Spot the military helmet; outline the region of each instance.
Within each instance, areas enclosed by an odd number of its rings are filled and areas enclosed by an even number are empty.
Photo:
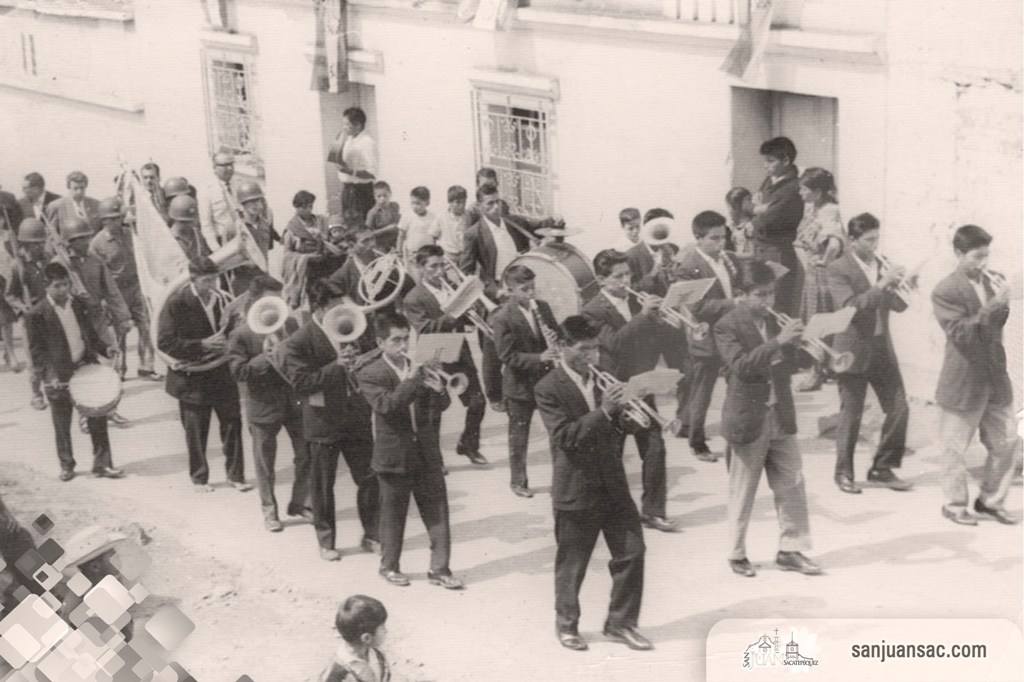
[[[188,194],[190,187],[187,179],[181,176],[177,176],[168,179],[163,185],[163,193],[168,200],[183,194]]]
[[[84,528],[69,539],[65,546],[64,558],[67,562],[63,570],[66,575],[84,563],[96,558],[111,550],[116,548],[117,544],[128,540],[127,535],[99,526],[95,525]]]
[[[235,194],[239,202],[243,204],[249,201],[264,198],[263,191],[259,184],[254,181],[244,181],[239,184]]]
[[[18,230],[18,241],[26,243],[43,243],[47,241],[47,231],[45,226],[40,220],[33,218],[26,218],[21,223]]]
[[[103,199],[99,203],[98,211],[100,219],[109,218],[118,218],[123,217],[123,204],[120,198],[115,196]]]
[[[62,228],[62,236],[69,241],[83,237],[92,237],[94,233],[88,222],[83,219],[78,217],[74,217],[66,221]]]
[[[168,214],[171,219],[177,221],[186,221],[193,222],[198,219],[198,209],[197,202],[191,197],[186,194],[177,196],[171,201],[168,207]]]

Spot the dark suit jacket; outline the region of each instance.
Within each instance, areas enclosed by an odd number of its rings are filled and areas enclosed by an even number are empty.
[[[255,424],[283,424],[299,407],[300,401],[282,374],[276,369],[263,349],[264,335],[256,334],[244,323],[231,333],[229,341],[229,368],[234,381],[246,384],[246,402],[249,421]],[[289,334],[294,333],[299,325],[290,317],[286,322],[285,331]]]
[[[880,311],[880,316],[886,351],[895,357],[888,325],[889,311],[903,312],[908,306],[892,291],[883,289],[869,282],[863,271],[853,259],[852,253],[847,252],[827,266],[829,289],[836,307],[855,307],[857,311],[846,331],[834,336],[831,346],[838,352],[853,352],[855,360],[848,373],[865,373],[869,367],[876,347],[872,342],[875,330],[876,311]]]
[[[536,336],[523,314],[515,303],[508,301],[492,313],[490,323],[494,331],[495,343],[498,356],[504,366],[503,377],[503,394],[507,397],[523,401],[534,402],[533,392],[535,384],[551,369],[552,365],[539,359],[541,354],[548,347],[539,330]],[[550,307],[545,301],[537,300],[538,307],[541,317],[552,330],[559,330]]]
[[[622,454],[627,422],[617,416],[611,421],[600,407],[600,399],[595,397],[595,410],[589,410],[586,402],[576,385],[560,365],[540,381],[535,388],[537,405],[549,435],[553,466],[551,495],[554,510],[580,510],[600,508],[630,506],[635,509],[622,462]]]
[[[424,384],[417,372],[403,382],[383,357],[379,357],[358,371],[359,385],[375,416],[374,421],[375,428],[372,467],[375,472],[382,473],[409,474],[422,469],[440,473],[443,469],[440,450],[437,446],[439,422],[431,420],[431,414],[438,414],[451,403],[447,393],[439,394]],[[416,417],[416,430],[412,424],[413,404]]]
[[[653,272],[655,262],[654,257],[647,246],[641,242],[630,248],[626,253],[631,273],[631,286],[638,290],[660,296],[665,296],[669,285],[668,273],[663,270],[657,273]]]
[[[70,219],[79,217],[74,205],[73,199],[68,195],[57,199],[45,206],[45,213],[47,218],[60,234],[63,234],[64,227]],[[102,228],[99,217],[99,201],[86,195],[82,202],[87,222],[95,234]]]
[[[303,434],[308,441],[322,443],[336,442],[344,437],[347,430],[355,428],[369,428],[369,408],[359,394],[346,369],[337,363],[337,353],[324,332],[315,322],[311,321],[284,340],[280,355],[282,359],[281,367],[295,394],[303,399]]]
[[[790,166],[781,180],[773,184],[770,177],[765,179],[760,189],[763,204],[767,204],[767,209],[752,219],[751,223],[754,229],[755,240],[775,246],[791,248],[796,237],[797,229],[803,217],[804,204],[799,194],[798,172],[795,166]]]
[[[936,403],[947,409],[964,411],[977,409],[983,405],[988,386],[991,390],[989,400],[992,404],[1002,406],[1012,402],[1012,385],[1007,371],[1005,350],[1002,344],[1002,331],[1009,314],[1009,306],[991,304],[993,292],[987,280],[982,280],[990,300],[988,304],[982,305],[967,276],[958,270],[941,280],[932,293],[933,310],[946,335],[945,354],[936,392]]]
[[[628,323],[603,293],[598,293],[583,307],[582,314],[598,329],[601,351],[601,364],[609,368],[616,377],[623,380],[654,368],[662,352],[661,341],[664,337],[661,322],[656,318],[640,313],[641,307],[633,296],[627,297],[632,317]]]
[[[481,217],[471,224],[464,234],[464,249],[461,255],[459,266],[465,274],[477,274],[485,286],[485,293],[493,299],[496,299],[502,273],[496,272],[497,248],[490,228]],[[516,225],[534,235],[538,228],[554,225],[549,219],[540,221],[517,215],[502,215],[506,230],[511,237],[518,253],[526,252],[530,246],[530,240],[512,225]]]
[[[354,261],[357,256],[351,255],[345,263],[328,278],[327,282],[333,295],[338,296],[348,296],[359,306],[365,305],[365,301],[360,295],[358,286],[360,278],[359,269]]]
[[[93,254],[88,254],[82,258],[72,256],[72,264],[83,283],[88,294],[90,314],[96,316],[92,323],[98,327],[107,325],[102,315],[104,302],[111,319],[115,326],[125,323],[130,319],[130,314],[127,304],[113,275],[102,260]]]
[[[17,229],[23,217],[23,209],[15,195],[0,190],[0,231],[5,230],[11,231],[16,238],[17,233]],[[10,254],[9,244],[4,243],[6,248]]]
[[[179,360],[197,360],[204,356],[201,340],[215,333],[207,318],[201,303],[188,285],[171,296],[163,307],[158,325],[158,335],[157,344],[160,351]],[[185,372],[168,369],[165,389],[167,393],[181,401],[199,405],[238,405],[238,392],[227,365],[223,365],[211,370],[202,372]]]
[[[55,311],[47,298],[44,298],[27,313],[25,319],[26,333],[33,365],[41,372],[45,382],[59,381],[66,383],[74,373],[75,367],[71,357],[69,344],[65,332]],[[87,307],[83,301],[71,297],[71,305],[83,337],[85,352],[81,361],[85,363],[96,363],[98,354],[108,355],[109,350],[100,340],[89,318]]]
[[[9,304],[17,308],[26,304],[30,307],[36,304],[45,297],[45,279],[43,275],[43,269],[46,264],[45,260],[41,262],[33,261],[27,262],[19,257],[14,260],[10,279],[7,283],[4,295]]]
[[[702,299],[689,307],[695,319],[713,326],[723,315],[735,307],[734,301],[726,297],[726,293],[715,272],[704,257],[694,248],[684,251],[679,261],[678,273],[682,279],[691,280],[715,278],[715,282]],[[717,353],[713,334],[709,333],[705,339],[699,341],[690,337],[689,346],[691,355],[697,357],[715,357]],[[723,252],[723,260],[728,261],[726,266],[730,276],[730,282],[735,291],[738,269],[737,262],[733,254]]]
[[[23,196],[18,199],[22,215],[22,221],[26,218],[35,218],[33,203]],[[46,208],[53,202],[61,198],[61,195],[53,193],[47,190],[44,194],[43,204],[44,210],[44,215],[46,212]],[[17,234],[18,227],[16,224],[15,229],[15,234]]]
[[[789,434],[796,434],[795,410],[790,385],[790,378],[794,369],[792,348],[781,346],[775,338],[779,331],[778,325],[772,317],[765,319],[769,341],[764,341],[756,326],[754,318],[747,308],[737,307],[724,315],[716,324],[713,331],[718,349],[727,370],[727,393],[723,406],[722,433],[728,442],[741,445],[753,442],[759,437],[773,386],[776,394],[776,413],[783,432]],[[778,358],[782,362],[772,365],[773,358]]]
[[[410,324],[418,334],[443,333],[461,333],[465,331],[465,322],[461,319],[456,320],[442,311],[439,301],[425,286],[419,284],[406,295],[403,302],[403,311]],[[471,352],[467,343],[463,342],[457,363],[446,363],[444,367],[445,371],[463,371],[474,368]]]

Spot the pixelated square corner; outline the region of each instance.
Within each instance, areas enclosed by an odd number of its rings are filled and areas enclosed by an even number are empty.
[[[32,522],[32,526],[40,535],[46,535],[52,530],[55,525],[55,523],[49,515],[42,513]]]
[[[107,575],[84,596],[84,602],[93,612],[107,623],[112,624],[122,616],[134,604],[134,600],[126,588],[115,576]]]
[[[0,656],[15,668],[22,668],[26,663],[38,661],[46,651],[59,642],[71,631],[68,625],[43,599],[35,595],[30,594],[0,622]]]
[[[138,580],[150,566],[152,559],[137,543],[128,541],[120,543],[110,559],[110,563],[118,572],[123,581],[130,584]]]
[[[37,547],[37,550],[46,562],[50,564],[55,564],[58,559],[63,556],[65,551],[63,547],[51,538],[46,540]]]
[[[162,646],[168,650],[174,650],[194,631],[195,625],[181,610],[172,605],[165,605],[150,618],[143,628]]]

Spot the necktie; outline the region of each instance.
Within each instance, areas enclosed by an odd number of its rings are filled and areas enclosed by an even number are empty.
[[[86,213],[82,204],[76,202],[74,205],[76,212],[80,218],[86,219]]]

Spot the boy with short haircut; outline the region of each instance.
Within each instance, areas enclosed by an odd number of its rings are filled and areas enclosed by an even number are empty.
[[[618,217],[623,234],[614,247],[618,251],[625,252],[640,243],[641,214],[637,208],[629,207],[621,210]]]
[[[446,257],[455,263],[459,262],[464,246],[464,233],[467,226],[466,204],[468,195],[467,191],[464,187],[456,185],[449,188],[447,193],[448,205],[447,211],[439,216],[440,232],[439,244],[444,250]]]
[[[505,270],[503,281],[508,294],[508,301],[494,312],[490,321],[493,331],[497,355],[504,367],[502,389],[509,418],[508,436],[511,480],[510,485],[514,495],[525,498],[533,498],[533,492],[529,489],[526,464],[531,420],[535,410],[534,387],[555,365],[559,356],[555,349],[551,348],[542,331],[542,324],[555,332],[558,328],[551,309],[546,302],[535,299],[535,273],[525,266],[513,265]]]
[[[936,392],[936,402],[941,408],[939,440],[943,443],[943,485],[945,500],[941,510],[943,516],[958,524],[975,526],[977,522],[967,511],[969,496],[965,453],[977,432],[988,453],[973,510],[1005,524],[1018,523],[1002,508],[1012,479],[1015,442],[1012,385],[1006,368],[1006,354],[1002,344],[1002,331],[1009,315],[1009,291],[1004,278],[988,276],[986,270],[992,236],[976,225],[964,225],[957,229],[952,243],[958,262],[957,269],[938,284],[932,294],[933,310],[946,336],[945,355]]]
[[[417,250],[424,245],[436,243],[441,235],[441,228],[437,218],[429,209],[430,201],[430,192],[428,188],[421,186],[414,188],[410,194],[410,203],[412,210],[412,215],[403,216],[398,223],[398,248],[408,263],[412,264]]]
[[[397,227],[401,217],[400,204],[391,200],[391,188],[387,182],[381,180],[373,183],[373,193],[375,204],[366,215],[366,226],[378,233],[375,237],[378,248],[385,252],[391,250],[397,242]],[[379,232],[387,228],[393,228],[386,232]]]
[[[794,165],[798,152],[792,141],[785,137],[776,137],[763,143],[759,151],[764,160],[764,165],[767,175],[755,199],[754,216],[751,220],[753,231],[753,256],[758,259],[780,263],[790,270],[777,283],[777,309],[792,316],[796,315],[800,294],[796,289],[796,271],[798,260],[793,246],[799,224],[803,216],[804,204],[799,194],[798,168]]]
[[[317,682],[389,682],[392,678],[386,657],[379,649],[387,634],[385,623],[388,615],[384,605],[377,599],[364,595],[353,595],[345,600],[338,608],[335,620],[335,626],[344,641],[333,656],[331,662],[320,674]]]

